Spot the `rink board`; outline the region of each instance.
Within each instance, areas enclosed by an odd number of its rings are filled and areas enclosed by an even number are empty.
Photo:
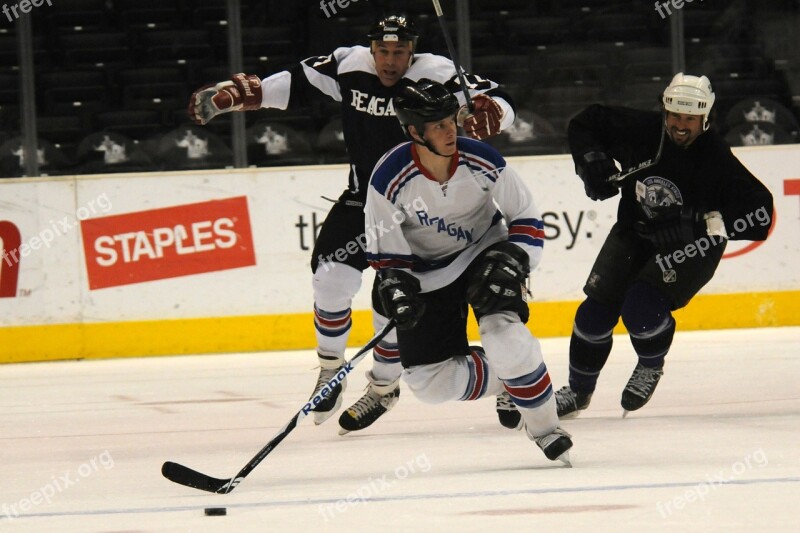
[[[0,235],[4,254],[0,263],[0,362],[199,353],[216,353],[309,348],[315,345],[309,260],[314,238],[331,204],[325,198],[337,198],[345,182],[346,166],[327,166],[2,180],[0,184]],[[696,329],[800,325],[800,196],[800,145],[736,149],[737,156],[773,191],[776,217],[768,221],[759,212],[736,225],[771,224],[771,238],[763,243],[731,242],[714,279],[688,307],[675,314],[682,329]],[[545,249],[542,263],[532,277],[531,331],[542,337],[568,335],[588,271],[615,217],[617,201],[593,202],[587,198],[567,156],[510,158],[509,162],[532,190],[545,224]],[[369,294],[373,273],[368,271],[353,305],[354,321],[350,345],[360,345],[370,337]],[[471,323],[470,336],[477,339],[477,328]]]

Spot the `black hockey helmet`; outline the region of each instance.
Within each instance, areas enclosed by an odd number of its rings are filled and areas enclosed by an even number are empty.
[[[412,45],[412,52],[416,51],[417,42],[419,35],[413,23],[403,16],[397,15],[391,15],[380,20],[372,27],[367,35],[370,41],[398,42],[401,41],[411,41]]]
[[[401,94],[393,99],[394,109],[404,131],[409,138],[408,126],[414,125],[421,137],[426,122],[435,122],[456,114],[460,106],[456,97],[442,84],[429,79],[422,78],[417,83],[408,85],[402,89]]]

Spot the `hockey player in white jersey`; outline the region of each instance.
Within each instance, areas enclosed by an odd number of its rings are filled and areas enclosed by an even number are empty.
[[[539,344],[524,324],[528,321],[527,277],[540,260],[544,236],[542,219],[527,188],[494,147],[457,135],[456,115],[460,106],[455,97],[440,83],[425,79],[407,87],[393,104],[405,134],[413,141],[396,146],[381,159],[371,176],[365,209],[368,261],[377,270],[380,281],[373,295],[373,304],[397,322],[397,340],[406,384],[419,399],[428,403],[472,400],[507,393],[521,415],[520,424],[550,459],[568,461],[568,451],[572,445],[571,436],[559,427],[554,394]],[[483,347],[469,346],[466,332],[468,304],[478,320]]]
[[[404,140],[391,101],[407,84],[425,77],[445,83],[449,90],[463,99],[453,62],[443,56],[416,52],[418,35],[412,23],[403,17],[392,15],[378,22],[369,33],[370,46],[338,47],[331,55],[308,58],[290,69],[262,79],[254,75],[237,74],[233,79],[196,91],[190,99],[189,114],[197,124],[204,124],[220,113],[268,108],[293,109],[323,97],[340,102],[345,142],[350,160],[349,185],[326,217],[315,243],[311,259],[315,327],[320,368],[315,392],[336,375],[344,361],[344,353],[351,326],[351,301],[361,286],[362,273],[368,266],[363,248],[356,246],[364,240],[363,206],[369,177],[377,161],[386,151]],[[338,418],[342,434],[367,427],[398,402],[401,369],[394,333],[390,333],[373,352],[373,368],[367,373],[370,383],[367,392]],[[514,122],[515,114],[511,99],[493,81],[467,75],[474,106],[474,112],[464,118],[463,127],[471,137],[481,139],[494,135]],[[320,424],[336,412],[341,404],[345,382],[315,409],[315,423]],[[386,318],[373,313],[376,330],[385,324]],[[509,412],[500,409],[497,414],[504,416]],[[356,253],[342,253],[356,247]]]

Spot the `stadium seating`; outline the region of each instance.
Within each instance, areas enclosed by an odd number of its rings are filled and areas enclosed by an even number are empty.
[[[151,168],[195,167],[197,161],[175,163],[175,157],[165,159],[150,148],[176,128],[190,126],[185,110],[188,96],[198,86],[230,78],[226,0],[68,0],[32,12],[39,135],[66,158],[80,160],[78,141],[97,133],[127,137]],[[473,72],[500,82],[522,111],[515,132],[495,141],[514,153],[564,152],[563,133],[570,116],[594,101],[657,110],[658,96],[673,74],[669,20],[660,17],[653,7],[629,0],[607,0],[601,3],[582,0],[469,0],[471,57],[462,59]],[[715,126],[735,140],[750,133],[742,123],[729,123],[728,118],[749,102],[780,106],[781,123],[766,123],[746,139],[797,140],[797,117],[800,112],[800,67],[794,50],[767,45],[771,35],[757,35],[751,14],[756,9],[771,9],[766,3],[687,3],[681,8],[686,39],[686,73],[707,73],[717,94]],[[355,2],[328,19],[316,4],[241,0],[244,70],[266,77],[308,56],[328,53],[340,45],[365,43],[379,2]],[[337,122],[339,104],[320,98],[301,110],[247,113],[246,126],[252,134],[250,152],[264,165],[290,161],[291,157],[268,158],[253,129],[262,121],[274,130],[289,131],[298,146],[312,146],[314,153],[298,155],[293,161],[346,161]],[[0,133],[7,139],[19,134],[19,82],[16,26],[0,26]],[[449,54],[429,0],[395,0],[390,6],[411,15],[421,32],[420,51]],[[210,134],[230,152],[231,116],[221,116],[200,130]],[[451,37],[458,44],[455,4],[443,5]],[[535,125],[536,139],[524,139],[530,123],[551,126],[554,132],[546,136]],[[212,165],[225,166],[228,155],[221,155]],[[89,165],[80,168],[101,170],[96,161]]]
[[[348,162],[348,156],[344,139],[341,116],[334,116],[320,131],[315,143],[314,147],[321,157],[320,163],[330,164],[337,163],[344,163]]]
[[[135,172],[147,171],[156,168],[156,164],[150,156],[143,150],[142,146],[136,143],[131,139],[119,133],[110,131],[99,131],[91,134],[81,140],[76,149],[77,172],[89,174],[98,173]]]
[[[221,168],[232,165],[233,161],[231,150],[225,142],[207,129],[192,125],[185,125],[168,132],[159,138],[145,144],[150,146],[150,152],[158,158],[164,170],[189,170],[205,168]]]
[[[248,162],[258,166],[275,166],[315,164],[319,162],[318,158],[312,153],[312,147],[306,134],[291,127],[285,123],[262,120],[250,127],[247,132],[247,140]]]
[[[20,135],[5,141],[0,147],[0,177],[21,177],[25,175],[25,160],[27,156],[23,147],[23,139]],[[37,156],[40,174],[45,175],[58,175],[70,171],[73,163],[67,155],[52,143],[40,137],[37,142],[38,146]]]

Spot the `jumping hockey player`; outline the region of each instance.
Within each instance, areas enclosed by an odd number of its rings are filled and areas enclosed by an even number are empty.
[[[320,369],[315,392],[337,373],[344,361],[344,353],[351,326],[351,301],[361,286],[362,273],[368,266],[363,247],[341,259],[343,250],[349,250],[365,240],[363,209],[369,177],[378,159],[388,150],[404,140],[391,101],[409,83],[425,77],[445,83],[452,92],[462,95],[453,61],[437,55],[416,53],[418,34],[412,23],[403,17],[392,15],[378,22],[368,34],[370,46],[338,47],[331,55],[308,58],[292,68],[262,79],[253,75],[237,74],[233,79],[196,91],[190,99],[189,114],[198,124],[204,124],[220,113],[268,108],[291,109],[323,96],[341,103],[344,137],[350,161],[349,184],[327,215],[313,249],[311,261],[316,335]],[[374,349],[372,370],[367,374],[370,383],[364,396],[340,416],[341,434],[366,428],[399,400],[399,378],[402,371],[393,331]],[[467,75],[474,107],[473,114],[464,113],[463,127],[470,136],[479,140],[495,134],[513,123],[515,115],[511,99],[501,91],[496,83]],[[320,424],[335,413],[341,404],[346,381],[316,408],[315,423]],[[383,326],[387,319],[373,312],[375,330]],[[516,415],[500,409],[501,397],[498,401],[498,416]]]
[[[709,128],[709,117],[715,98],[708,77],[677,74],[663,93],[663,113],[592,105],[573,118],[568,126],[568,140],[578,175],[582,178],[587,196],[594,200],[605,200],[617,194],[619,185],[607,179],[618,172],[614,159],[628,169],[660,152],[660,160],[622,180],[618,216],[593,266],[583,291],[588,295],[577,310],[570,345],[569,384],[556,392],[559,418],[571,418],[588,407],[600,372],[612,350],[612,330],[621,316],[639,360],[620,400],[625,414],[643,407],[650,399],[663,373],[665,359],[672,342],[676,324],[671,311],[685,307],[696,293],[713,277],[728,240],[766,240],[774,209],[771,192],[739,162],[721,136]]]
[[[379,284],[373,294],[373,305],[397,321],[397,338],[405,383],[420,400],[427,403],[474,400],[506,392],[522,416],[520,424],[550,460],[560,459],[568,464],[568,451],[572,445],[570,435],[558,427],[556,406],[550,379],[538,342],[525,326],[529,316],[526,287],[530,271],[536,267],[542,254],[543,224],[529,191],[494,147],[457,135],[456,118],[460,104],[444,85],[427,79],[406,87],[393,103],[404,133],[412,140],[394,148],[378,163],[370,181],[365,210],[367,231],[375,229],[376,238],[368,243],[367,259],[378,272]],[[466,332],[468,304],[472,307],[479,324],[483,347],[469,346]]]

